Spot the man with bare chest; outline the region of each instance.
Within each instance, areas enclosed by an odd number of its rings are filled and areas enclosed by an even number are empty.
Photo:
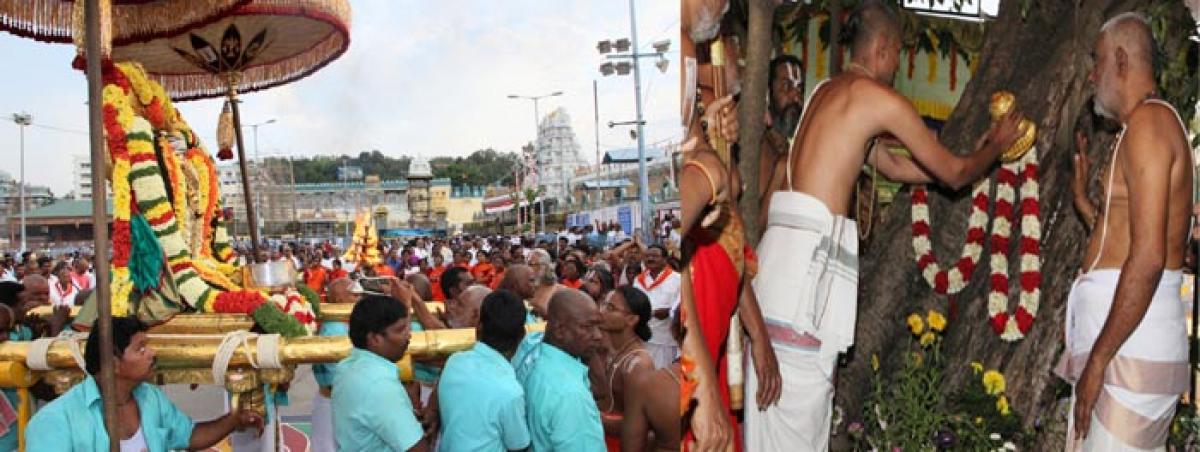
[[[1193,164],[1182,122],[1172,106],[1156,98],[1155,77],[1151,60],[1155,46],[1146,18],[1133,12],[1115,16],[1103,25],[1093,56],[1095,65],[1090,78],[1095,86],[1094,105],[1097,113],[1122,123],[1109,163],[1102,174],[1104,194],[1102,210],[1096,211],[1080,194],[1080,184],[1075,184],[1078,209],[1095,222],[1083,260],[1083,271],[1073,286],[1068,299],[1065,335],[1066,347],[1058,371],[1074,388],[1072,425],[1068,439],[1068,450],[1163,450],[1178,397],[1188,389],[1188,350],[1185,316],[1179,297],[1190,216],[1192,210]],[[1078,155],[1076,171],[1087,169]]]
[[[784,383],[778,405],[761,411],[753,397],[746,398],[746,450],[826,450],[830,431],[833,373],[837,355],[852,345],[857,305],[857,232],[855,222],[846,218],[855,182],[865,161],[893,180],[910,183],[939,182],[958,190],[979,177],[1016,138],[1018,113],[1010,114],[992,127],[971,153],[961,156],[951,153],[930,133],[909,100],[891,89],[901,49],[901,27],[894,12],[881,2],[866,1],[856,9],[845,28],[852,55],[847,71],[816,86],[806,102],[785,161],[784,181],[772,195],[767,214],[767,226],[758,247],[759,270],[753,284]],[[892,155],[882,146],[874,146],[876,136],[891,134],[912,152],[913,160]],[[747,372],[747,394],[755,394],[758,384],[755,374]]]

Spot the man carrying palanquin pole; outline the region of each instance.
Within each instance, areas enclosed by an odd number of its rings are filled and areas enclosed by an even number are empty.
[[[1067,445],[1070,450],[1104,451],[1121,450],[1163,450],[1179,396],[1188,389],[1188,348],[1184,308],[1179,299],[1189,222],[1192,211],[1193,163],[1183,123],[1172,106],[1158,98],[1152,59],[1155,45],[1147,19],[1134,12],[1111,17],[1103,26],[1094,51],[1095,66],[1090,77],[1095,86],[1094,107],[1099,114],[1123,124],[1104,175],[1104,202],[1084,255],[1085,272],[1078,277],[1068,297],[1065,333],[1066,348],[1058,371],[1075,386]],[[1077,187],[1076,202],[1082,212],[1096,212],[1079,195]],[[1081,156],[1076,156],[1076,171],[1087,171]]]

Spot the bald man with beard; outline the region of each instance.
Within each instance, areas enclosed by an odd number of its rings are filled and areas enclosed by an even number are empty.
[[[1188,339],[1184,306],[1179,302],[1190,216],[1193,209],[1194,165],[1186,128],[1174,107],[1159,98],[1153,61],[1156,46],[1147,17],[1137,13],[1123,13],[1104,23],[1093,51],[1094,66],[1089,78],[1094,86],[1094,107],[1097,113],[1122,124],[1103,178],[1105,205],[1097,213],[1082,263],[1086,268],[1073,285],[1067,300],[1066,346],[1057,371],[1074,386],[1072,426],[1068,430],[1068,448],[1091,451],[1162,450],[1170,432],[1173,415],[1181,394],[1188,390]],[[1076,155],[1076,171],[1086,174],[1085,159]],[[1077,206],[1086,203],[1086,193],[1075,192]]]

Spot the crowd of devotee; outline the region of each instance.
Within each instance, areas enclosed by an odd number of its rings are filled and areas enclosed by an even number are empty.
[[[450,236],[387,240],[380,242],[381,262],[372,266],[340,261],[341,250],[332,243],[279,243],[270,248],[268,260],[289,260],[297,271],[296,281],[319,293],[323,303],[355,303],[347,322],[321,322],[319,336],[349,336],[354,349],[342,362],[313,365],[318,392],[313,395],[311,449],[316,450],[678,450],[681,437],[677,411],[680,377],[677,316],[681,286],[677,235],[669,218],[651,243],[586,227],[539,236]],[[147,325],[129,316],[113,319],[116,377],[119,399],[138,403],[121,405],[120,427],[126,438],[154,450],[210,447],[235,430],[263,429],[264,419],[241,411],[206,422],[190,419],[153,383],[155,352],[146,342]],[[86,255],[71,253],[56,257],[29,254],[15,263],[5,262],[4,282],[0,282],[0,324],[6,340],[30,340],[67,331],[68,307],[84,304],[95,283]],[[34,391],[40,401],[28,429],[30,450],[90,450],[103,445],[98,386],[98,335],[92,334],[86,346],[88,378],[60,396],[47,387]],[[412,382],[396,378],[396,362],[405,356],[412,333],[442,329],[474,329],[477,339],[473,348],[441,358],[415,360]],[[29,309],[43,305],[60,306],[49,319],[25,315]],[[72,434],[43,439],[64,422],[72,424]],[[544,330],[528,333],[526,326],[544,323]],[[15,396],[7,391],[9,406],[17,406]]]

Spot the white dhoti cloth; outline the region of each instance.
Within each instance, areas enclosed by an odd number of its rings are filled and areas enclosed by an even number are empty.
[[[760,414],[751,395],[746,398],[746,450],[761,451],[790,450],[827,450],[833,391],[832,379],[837,356],[852,345],[856,318],[858,273],[858,236],[855,222],[832,214],[820,200],[801,192],[781,191],[773,194],[768,214],[768,225],[758,248],[759,270],[752,284],[779,363],[783,389],[778,405]],[[757,386],[753,372],[747,372],[747,395],[755,394]]]
[[[311,424],[312,422],[311,441],[311,450],[316,451],[332,451],[336,450],[335,446],[331,400],[318,393],[314,397],[312,401]]]
[[[825,374],[822,367],[833,366],[832,362],[822,362],[815,349],[809,351],[785,346],[774,347],[783,383],[780,404],[759,412],[756,396],[758,388],[756,373],[752,371],[746,372],[745,408],[744,415],[745,451],[818,451],[827,450],[831,427],[831,412],[834,389],[832,382]]]
[[[1105,370],[1103,387],[1095,404],[1089,431],[1085,440],[1077,443],[1069,429],[1067,446],[1075,450],[1098,451],[1126,451],[1163,450],[1176,405],[1188,386],[1188,347],[1184,308],[1180,298],[1182,274],[1179,270],[1164,272],[1145,315]],[[1078,381],[1093,346],[1109,314],[1120,274],[1118,269],[1092,270],[1078,278],[1069,295],[1065,331],[1066,349],[1056,371],[1067,381],[1073,384]]]

